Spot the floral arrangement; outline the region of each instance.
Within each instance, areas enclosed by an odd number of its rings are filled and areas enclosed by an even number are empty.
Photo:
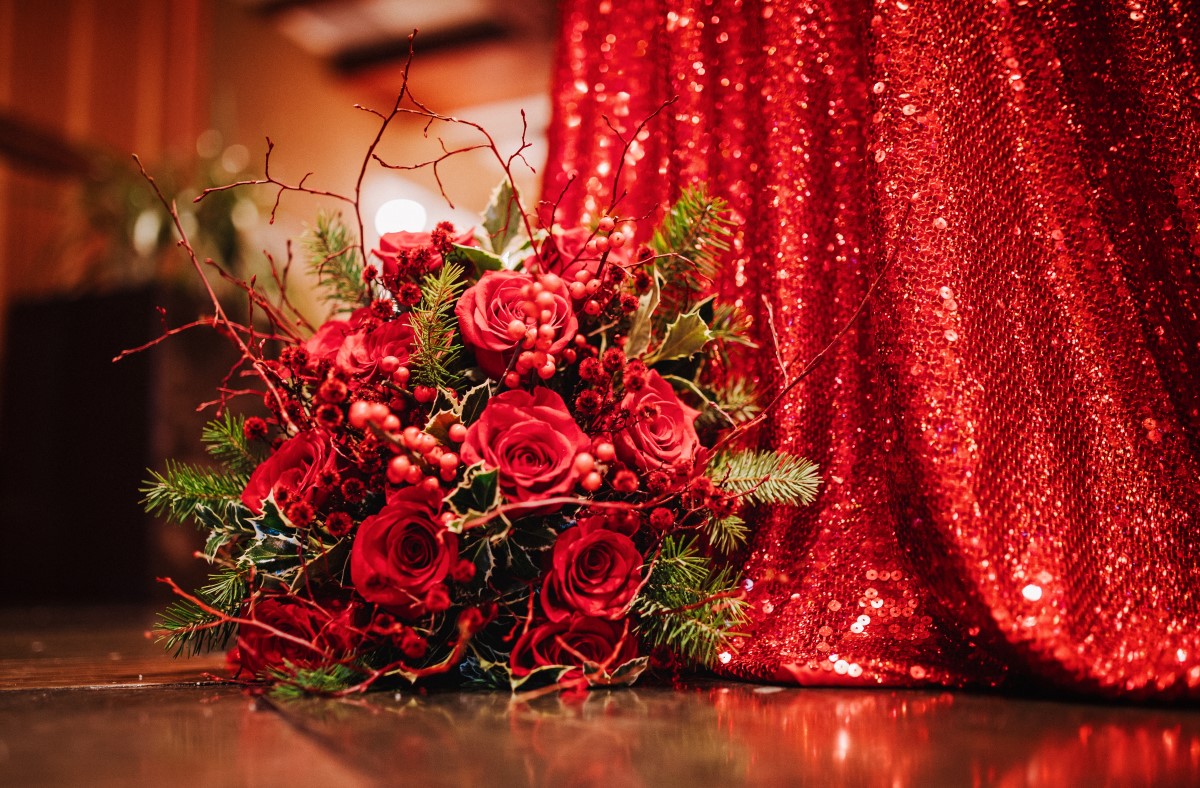
[[[411,97],[406,85],[363,160],[363,166],[389,166],[375,152],[392,119],[404,113],[475,128],[493,155],[506,176],[473,232],[440,223],[431,233],[385,233],[375,249],[364,249],[359,196],[321,192],[271,176],[269,140],[265,177],[207,191],[259,185],[306,192],[350,205],[353,227],[334,214],[322,214],[304,240],[308,263],[332,307],[330,320],[311,326],[286,297],[287,264],[275,266],[274,292],[241,280],[251,317],[235,322],[214,298],[212,315],[163,334],[208,324],[223,332],[242,353],[213,403],[219,413],[202,435],[216,467],[169,463],[145,487],[147,509],[207,530],[204,556],[214,567],[209,584],[190,594],[168,580],[180,598],[161,615],[160,634],[176,653],[228,647],[237,674],[287,693],[346,693],[448,673],[475,685],[523,689],[629,684],[651,664],[673,668],[711,664],[727,651],[743,617],[743,587],[728,558],[745,542],[747,506],[809,502],[818,483],[814,465],[800,458],[739,448],[746,430],[763,418],[750,381],[735,374],[729,356],[735,346],[752,346],[745,317],[709,295],[714,272],[737,230],[724,202],[700,187],[686,190],[649,233],[613,205],[587,226],[539,225],[511,184],[523,149],[505,157],[482,126],[435,113]],[[236,415],[230,402],[246,394],[263,402],[262,415]],[[199,261],[177,221],[182,245],[206,284],[212,261]]]

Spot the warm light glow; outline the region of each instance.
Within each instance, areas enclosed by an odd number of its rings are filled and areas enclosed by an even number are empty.
[[[1032,602],[1036,602],[1041,599],[1043,592],[1040,586],[1033,584],[1028,584],[1023,588],[1021,593],[1025,599]]]
[[[375,229],[381,235],[397,231],[419,232],[425,229],[427,218],[427,212],[423,205],[413,200],[401,198],[387,201],[378,209],[375,218]]]

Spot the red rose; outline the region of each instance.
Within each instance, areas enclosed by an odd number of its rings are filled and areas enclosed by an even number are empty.
[[[517,320],[531,329],[546,324],[553,329],[553,339],[547,338],[548,344],[538,350],[557,356],[574,337],[578,329],[578,323],[565,282],[560,282],[557,288],[546,292],[551,293],[550,304],[539,307],[527,295],[534,279],[526,273],[506,271],[487,271],[477,283],[465,291],[458,302],[455,311],[464,342],[473,349],[480,368],[491,378],[499,379],[505,374],[511,355],[525,337],[519,336],[514,339],[510,333],[511,324]],[[539,320],[543,312],[548,313],[548,321]]]
[[[403,364],[407,363],[414,338],[407,314],[396,319],[355,330],[346,335],[336,355],[336,364],[356,378],[371,377],[380,360],[387,356],[394,356]]]
[[[363,598],[386,608],[411,621],[427,612],[426,602],[431,592],[443,582],[459,557],[457,539],[436,517],[441,501],[440,493],[420,487],[404,488],[391,497],[383,510],[361,522],[350,556],[351,581]]]
[[[657,371],[651,370],[645,377],[645,384],[639,391],[626,393],[620,405],[630,413],[623,429],[615,434],[613,441],[619,460],[643,471],[653,471],[692,462],[700,446],[693,422],[700,413],[681,402],[671,386]]]
[[[321,604],[291,596],[264,597],[249,610],[246,617],[253,621],[261,623],[264,627],[245,624],[238,626],[236,662],[244,669],[256,675],[265,675],[269,669],[286,670],[285,661],[297,667],[313,667],[339,660],[354,651],[358,638],[353,630],[354,608],[344,603]],[[283,637],[279,633],[293,636],[302,642]]]
[[[541,601],[546,615],[553,622],[562,621],[575,612],[588,616],[615,620],[623,617],[629,604],[637,593],[642,577],[643,557],[628,536],[601,528],[593,520],[568,529],[558,536],[552,551],[551,568],[544,582]]]
[[[546,271],[558,274],[568,282],[576,281],[575,276],[580,270],[586,270],[594,276],[598,271],[601,257],[599,253],[585,251],[586,243],[594,234],[584,227],[574,227],[566,230],[557,229],[548,241],[543,243],[539,250],[541,267]],[[610,249],[608,253],[608,263],[626,268],[631,262],[630,245],[616,249]]]
[[[538,388],[531,392],[513,389],[490,399],[480,418],[469,428],[460,452],[463,460],[469,465],[482,461],[490,468],[497,468],[500,491],[511,501],[528,501],[568,494],[575,488],[580,476],[575,466],[575,457],[590,448],[590,441],[573,419],[561,397],[547,388]],[[548,512],[557,510],[560,506],[550,505],[533,511]]]
[[[241,496],[242,501],[254,514],[261,514],[263,501],[285,488],[300,499],[319,507],[323,496],[318,484],[321,474],[335,468],[336,459],[328,433],[320,430],[308,430],[288,439],[253,471]]]
[[[346,320],[329,320],[320,327],[317,331],[305,344],[305,348],[314,362],[334,358],[345,339],[354,329],[350,321]]]
[[[429,258],[429,270],[435,270],[440,267],[442,260],[440,253],[433,244],[433,234],[429,232],[416,232],[398,231],[381,235],[379,246],[375,253],[382,263],[384,279],[388,279],[410,272],[400,272],[400,260],[402,256],[407,256],[424,249],[428,250]],[[448,241],[461,245],[474,245],[473,233],[469,230],[457,236],[447,235]]]
[[[510,655],[510,668],[513,675],[519,677],[527,675],[538,667],[553,665],[577,666],[581,669],[567,673],[561,681],[569,681],[580,677],[584,660],[605,665],[611,670],[637,657],[637,645],[633,636],[622,623],[576,615],[558,622],[548,622],[529,629],[519,638]]]

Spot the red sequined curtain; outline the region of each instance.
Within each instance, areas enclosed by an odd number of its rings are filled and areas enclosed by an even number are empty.
[[[1183,0],[923,0],[776,2],[764,0],[575,0],[564,5],[545,198],[562,196],[559,219],[593,216],[607,201],[622,150],[619,139],[673,95],[679,98],[636,137],[620,173],[621,214],[640,217],[695,180],[728,197],[745,222],[741,245],[719,286],[757,316],[759,385],[768,392],[784,383],[765,325],[772,314],[781,359],[812,359],[847,322],[888,258],[893,260],[859,321],[774,415],[764,441],[819,461],[825,482],[813,507],[759,512],[746,562],[752,616],[747,636],[720,658],[728,675],[805,684],[995,686],[1048,686],[1103,694],[1196,694],[1200,683],[1200,322],[1200,10]]]

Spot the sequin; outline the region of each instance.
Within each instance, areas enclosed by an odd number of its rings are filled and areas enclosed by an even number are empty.
[[[762,513],[746,557],[750,623],[719,669],[730,676],[815,684],[1005,686],[1014,674],[1095,694],[1200,694],[1200,461],[1200,69],[1196,69],[1200,8],[1194,3],[897,2],[852,3],[830,0],[624,0],[602,14],[591,0],[566,1],[544,194],[558,196],[573,171],[580,176],[559,205],[561,219],[590,218],[611,199],[611,177],[619,152],[608,123],[625,136],[670,97],[679,98],[648,126],[641,157],[621,169],[621,214],[649,219],[686,184],[705,180],[747,222],[716,288],[747,305],[760,332],[767,318],[760,296],[770,298],[783,358],[812,359],[845,324],[886,260],[895,257],[861,319],[783,404],[759,438],[820,462],[825,483],[815,506]],[[765,393],[781,384],[772,353],[743,357]],[[628,95],[624,117],[609,110],[618,91]]]

